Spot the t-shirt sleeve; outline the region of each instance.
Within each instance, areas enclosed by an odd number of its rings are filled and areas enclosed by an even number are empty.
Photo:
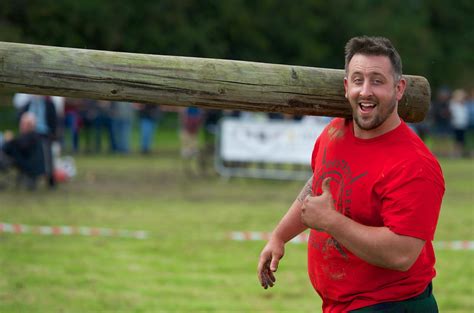
[[[316,164],[316,160],[320,149],[321,144],[325,145],[327,141],[328,132],[328,128],[333,127],[340,127],[342,126],[337,126],[338,123],[340,123],[339,119],[333,119],[323,130],[319,135],[316,140],[313,149],[311,159],[311,166],[314,174],[314,172]]]
[[[315,161],[318,153],[320,140],[320,138],[319,136],[316,140],[312,153],[311,162],[311,167],[314,174],[315,165]]]
[[[429,241],[433,240],[434,235],[439,215],[442,199],[444,192],[444,181],[440,169],[438,170],[436,166],[428,166],[420,162],[417,164],[400,164],[384,176],[381,214],[384,224],[392,231],[398,234],[414,237]]]

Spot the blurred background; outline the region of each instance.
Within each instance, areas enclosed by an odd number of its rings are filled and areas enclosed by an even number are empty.
[[[269,232],[291,203],[304,183],[299,178],[311,175],[307,164],[272,164],[263,160],[224,160],[216,149],[216,137],[220,139],[219,122],[225,117],[260,123],[276,120],[287,123],[312,123],[317,127],[327,122],[325,118],[309,121],[302,116],[180,108],[98,100],[16,94],[0,89],[0,145],[27,132],[29,123],[20,124],[20,115],[41,103],[49,113],[44,122],[40,142],[51,150],[51,155],[18,172],[5,163],[0,168],[0,312],[82,312],[86,311],[161,312],[317,312],[321,304],[306,278],[305,245],[290,245],[280,272],[279,285],[270,292],[260,290],[254,272],[263,241],[230,241],[228,234],[233,231]],[[0,41],[138,53],[215,58],[340,69],[344,67],[343,47],[349,38],[359,35],[377,35],[389,37],[402,55],[404,74],[425,76],[432,87],[432,103],[427,118],[412,127],[439,158],[446,176],[447,192],[435,240],[447,244],[438,250],[438,277],[435,286],[441,310],[447,312],[469,312],[474,310],[472,277],[474,273],[473,251],[468,248],[448,250],[449,243],[460,242],[467,248],[473,239],[474,123],[474,2],[467,0],[449,2],[440,0],[376,1],[261,0],[257,1],[165,0],[115,1],[76,0],[1,0],[0,5]],[[72,235],[42,236],[35,227],[61,225],[147,231],[148,239]],[[25,136],[27,144],[38,138]],[[253,176],[261,179],[239,178],[233,176]]]
[[[360,1],[279,1],[275,0],[251,1],[238,0],[222,1],[163,0],[159,1],[101,1],[5,0],[0,3],[0,40],[25,43],[140,53],[230,59],[340,69],[344,67],[343,48],[346,41],[353,36],[364,34],[386,36],[392,40],[402,56],[404,73],[425,76],[431,83],[433,102],[427,121],[416,126],[422,136],[427,139],[430,134],[441,134],[448,138],[452,131],[453,117],[449,108],[449,102],[454,91],[461,88],[458,99],[467,104],[463,110],[455,110],[470,114],[468,123],[462,122],[461,128],[472,128],[474,123],[473,93],[474,57],[472,50],[474,39],[473,3],[468,0],[461,0],[449,5],[444,1]],[[0,123],[3,129],[12,127],[17,122],[12,112],[12,95],[2,91]],[[439,153],[450,153],[450,148],[443,149],[450,143],[443,140],[439,143]],[[66,110],[71,111],[74,104],[68,104]]]

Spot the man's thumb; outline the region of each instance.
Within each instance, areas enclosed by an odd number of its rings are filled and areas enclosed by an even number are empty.
[[[328,177],[324,179],[322,183],[322,192],[325,193],[329,193],[330,195],[330,183],[331,179],[332,178]]]

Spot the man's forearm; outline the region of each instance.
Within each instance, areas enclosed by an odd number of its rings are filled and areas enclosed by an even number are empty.
[[[299,194],[285,215],[281,220],[272,233],[272,237],[280,240],[286,243],[287,242],[308,228],[301,221],[301,209],[304,200],[306,196],[311,195],[312,191],[313,176],[311,176],[304,186]]]
[[[354,254],[369,263],[380,267],[403,271],[407,271],[416,260],[424,245],[424,241],[420,239],[396,234],[386,227],[374,227],[362,225],[339,213],[332,224],[326,231],[337,240],[341,244]]]
[[[301,209],[302,203],[297,200],[295,200],[287,212],[280,221],[272,233],[271,239],[275,239],[283,241],[285,243],[287,242],[308,228],[301,221]]]

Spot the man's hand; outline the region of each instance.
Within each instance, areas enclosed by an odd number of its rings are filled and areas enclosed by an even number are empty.
[[[338,213],[335,209],[334,205],[334,201],[331,194],[330,187],[331,178],[325,178],[322,184],[322,194],[318,196],[307,196],[303,203],[301,211],[301,222],[310,228],[315,229],[321,231],[327,231],[327,228]]]
[[[274,274],[277,270],[280,259],[284,256],[284,242],[271,239],[264,248],[261,253],[258,265],[257,275],[262,287],[266,289],[269,287],[273,287],[276,281]]]

